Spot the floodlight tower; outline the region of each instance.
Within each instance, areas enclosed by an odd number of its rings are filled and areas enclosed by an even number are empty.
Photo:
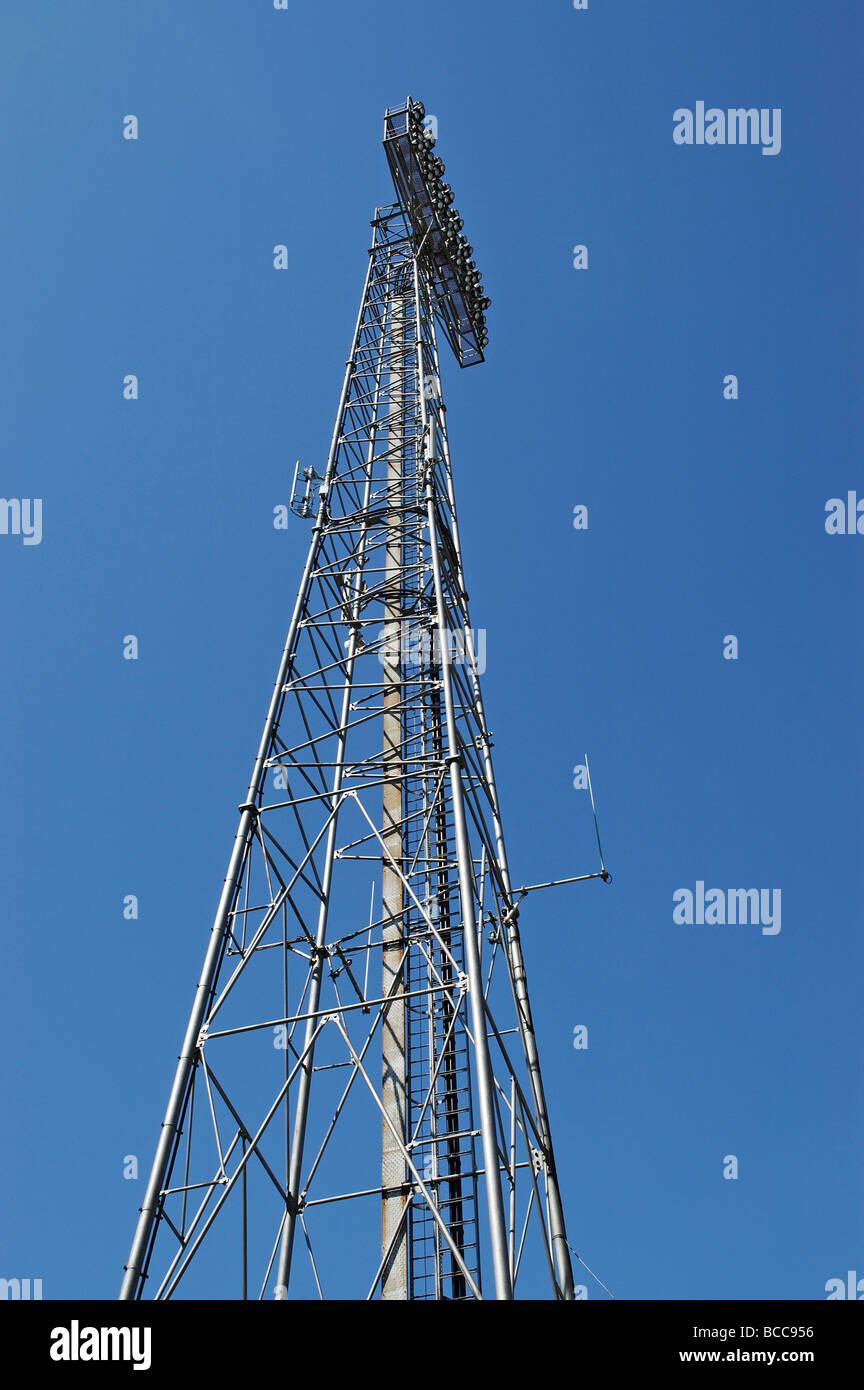
[[[437,344],[439,326],[462,367],[484,360],[486,297],[419,103],[410,99],[385,115],[384,143],[398,201],[376,211],[367,274],[326,464],[296,472],[292,508],[314,522],[307,556],[126,1270],[121,1297],[466,1299],[573,1295],[573,1281],[519,933],[519,905],[528,890],[511,887],[463,571]]]

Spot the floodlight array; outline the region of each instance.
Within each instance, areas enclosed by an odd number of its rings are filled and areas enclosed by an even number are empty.
[[[459,363],[464,366],[483,360],[483,351],[488,343],[485,314],[491,302],[484,292],[480,274],[473,258],[473,249],[463,231],[464,221],[453,204],[453,189],[444,181],[445,163],[434,151],[435,138],[424,124],[425,107],[409,97],[403,106],[386,112],[384,143],[396,191],[409,222],[418,253],[424,256],[429,266],[438,315]]]

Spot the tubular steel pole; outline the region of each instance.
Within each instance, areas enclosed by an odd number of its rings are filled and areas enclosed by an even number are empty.
[[[255,803],[272,737],[283,699],[283,690],[293,653],[298,627],[305,603],[325,512],[325,492],[331,477],[352,372],[355,350],[372,269],[370,258],[352,345],[352,355],[347,365],[316,522],[257,755],[211,933],[157,1147],[119,1296],[121,1301],[130,1301],[140,1296],[144,1275],[144,1263],[173,1146],[176,1139],[188,1081],[195,1064],[200,1032],[212,993],[227,934],[241,870],[256,814]]]
[[[385,619],[383,661],[383,754],[382,996],[393,1000],[382,1011],[382,1256],[385,1260],[381,1283],[383,1300],[407,1300],[408,1296],[406,1163],[392,1131],[406,1138],[406,1009],[404,997],[405,964],[402,817],[403,807],[401,747],[403,737],[401,657],[404,439],[403,418],[406,396],[406,307],[404,294],[394,282],[391,287],[391,345],[389,375],[385,573]]]
[[[473,865],[464,811],[461,766],[450,667],[449,636],[443,590],[438,542],[434,474],[435,447],[434,420],[426,417],[425,401],[421,392],[426,455],[425,462],[427,519],[436,604],[437,623],[448,742],[447,759],[451,789],[459,880],[464,949],[469,986],[482,1143],[484,1158],[486,1195],[496,1299],[512,1300],[513,1291],[508,1252],[507,1228],[502,1198],[494,1100],[494,1081],[488,1044],[485,1003],[473,899]],[[420,297],[419,274],[415,257],[415,294],[418,324],[420,320]]]

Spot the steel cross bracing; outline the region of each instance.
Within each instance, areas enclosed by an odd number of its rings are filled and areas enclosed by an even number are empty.
[[[429,273],[400,205],[377,212],[368,271],[329,455],[317,499],[311,543],[130,1255],[121,1297],[333,1297],[438,1299],[573,1296],[573,1283],[518,931],[518,895],[511,889],[463,576]]]

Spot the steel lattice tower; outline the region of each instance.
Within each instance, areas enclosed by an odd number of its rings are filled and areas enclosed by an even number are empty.
[[[402,1299],[512,1298],[516,1292],[572,1299],[573,1282],[518,928],[520,891],[511,887],[463,572],[436,336],[439,325],[462,366],[483,360],[487,303],[418,104],[410,100],[385,116],[385,144],[398,202],[376,212],[368,269],[326,468],[306,470],[291,505],[313,521],[312,537],[123,1283],[121,1297],[342,1297]]]

